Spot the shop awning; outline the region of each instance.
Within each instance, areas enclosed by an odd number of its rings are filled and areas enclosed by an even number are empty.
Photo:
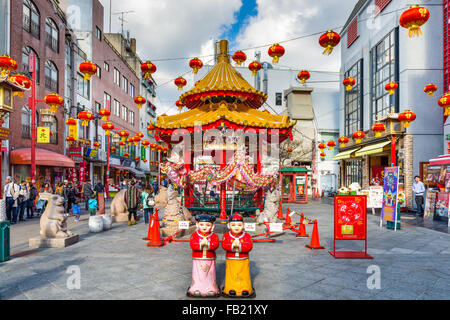
[[[355,156],[359,157],[361,156],[379,153],[385,151],[384,149],[386,146],[391,144],[391,142],[389,141],[383,141],[385,142],[376,143],[378,144],[369,145],[363,148],[355,153]]]
[[[119,165],[111,164],[110,167],[114,167],[113,168],[125,171],[129,171],[132,169],[129,167]]]
[[[130,169],[130,173],[131,172],[137,177],[145,177],[145,174],[141,171],[138,170],[134,168],[128,168]]]
[[[347,150],[340,153],[333,157],[332,160],[336,160],[347,159],[351,157],[353,153],[360,149],[359,148],[355,148],[353,149]]]
[[[443,155],[436,158],[432,159],[429,160],[429,166],[444,165],[450,165],[450,156],[448,153],[447,155]]]
[[[35,148],[36,161],[36,165],[40,166],[59,167],[66,167],[71,168],[75,167],[75,162],[68,157],[61,154],[40,148]],[[10,163],[17,165],[31,165],[31,148],[24,148],[20,149],[14,150],[10,152]]]

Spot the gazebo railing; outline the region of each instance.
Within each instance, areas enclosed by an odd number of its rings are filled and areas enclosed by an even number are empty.
[[[231,213],[232,202],[234,201],[233,205],[233,212],[253,212],[259,209],[262,210],[264,207],[265,201],[265,197],[247,196],[234,196],[234,200],[232,195],[228,195],[226,199],[226,210],[227,214]],[[220,213],[221,209],[220,202],[220,196],[192,196],[188,197],[182,196],[182,203],[185,204],[187,203],[187,210],[198,212],[202,212]]]

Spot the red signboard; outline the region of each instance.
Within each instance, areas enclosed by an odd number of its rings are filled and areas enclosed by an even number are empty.
[[[0,127],[0,140],[9,140],[10,134],[11,136],[11,132],[10,130],[6,128]]]
[[[82,147],[69,147],[69,156],[82,157],[83,155],[83,151]]]
[[[367,196],[363,195],[340,195],[335,196],[334,209],[334,250],[328,252],[336,258],[352,258],[367,259],[373,258],[367,254]],[[351,251],[336,251],[336,240],[361,240],[365,241],[365,252]]]

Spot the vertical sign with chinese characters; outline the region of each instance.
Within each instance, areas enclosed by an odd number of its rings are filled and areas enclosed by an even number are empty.
[[[37,143],[50,143],[50,128],[48,127],[37,127]]]
[[[396,214],[397,210],[398,198],[399,169],[399,167],[386,167],[384,173],[383,199],[382,212],[381,216],[383,220],[392,222],[396,222],[397,215]]]

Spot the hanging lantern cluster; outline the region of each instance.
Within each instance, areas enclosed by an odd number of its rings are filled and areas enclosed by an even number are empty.
[[[424,89],[424,92],[428,94],[431,97],[433,97],[435,92],[436,92],[438,88],[437,85],[432,84],[428,84]]]
[[[353,133],[353,138],[354,138],[356,143],[361,143],[362,139],[365,137],[365,133],[361,131],[357,131]]]
[[[411,122],[413,122],[416,118],[416,114],[413,112],[409,110],[405,110],[405,111],[399,114],[398,120],[403,123],[405,129],[409,127]]]
[[[145,98],[141,96],[138,96],[134,98],[134,102],[137,104],[137,108],[140,109],[141,109],[143,105],[147,102]]]
[[[268,49],[268,55],[273,58],[273,64],[275,64],[279,62],[279,58],[283,56],[285,52],[285,48],[277,43],[273,45]]]
[[[32,83],[30,79],[25,76],[21,74],[17,74],[9,77],[8,80],[11,83],[23,89],[24,90],[29,90],[31,89],[31,85]],[[14,96],[24,97],[24,92],[22,91],[15,91],[14,94]]]
[[[141,70],[144,74],[144,79],[150,79],[152,74],[156,72],[157,69],[155,65],[149,61],[144,62],[146,63],[141,64]]]
[[[100,109],[98,113],[99,113],[100,116],[102,116],[102,120],[105,121],[107,121],[109,116],[111,115],[111,113],[108,109],[104,108],[102,109]]]
[[[392,81],[390,82],[385,86],[385,90],[389,92],[389,95],[393,95],[398,88],[400,86],[395,82]]]
[[[237,65],[239,66],[246,61],[247,57],[245,53],[243,51],[239,50],[232,55],[232,58],[236,64]]]
[[[440,105],[443,109],[444,107],[444,116],[446,116],[450,115],[450,92],[448,92],[444,94],[438,101],[439,107]]]
[[[93,114],[88,111],[83,111],[78,114],[78,119],[82,120],[82,126],[86,127],[89,126],[89,122],[94,118]]]
[[[0,56],[0,81],[1,79],[3,81],[7,79],[11,72],[16,70],[18,66],[17,62],[9,56],[7,55],[4,55]]]
[[[58,109],[58,107],[63,105],[65,100],[56,93],[52,93],[50,94],[49,94],[44,97],[44,101],[48,106],[50,111],[54,113],[56,113]]]
[[[187,82],[186,79],[185,79],[181,76],[177,78],[174,81],[175,84],[178,88],[178,90],[182,90],[185,85],[186,87]]]
[[[307,70],[303,70],[298,73],[297,78],[302,82],[300,83],[305,84],[308,79],[309,79],[311,75],[310,74]]]
[[[340,144],[340,148],[344,148],[349,141],[349,139],[345,136],[343,136],[339,138],[338,141]]]
[[[319,44],[326,49],[323,52],[324,55],[330,55],[335,47],[340,43],[341,38],[339,34],[331,30],[328,30],[327,32],[322,35],[319,39]]]
[[[350,77],[347,78],[343,80],[343,84],[346,88],[347,91],[351,91],[353,87],[354,85],[355,87],[356,81],[354,78]]]
[[[193,73],[196,74],[197,74],[198,70],[202,68],[203,66],[203,62],[199,59],[197,57],[192,59],[191,59],[189,63],[189,66],[193,69]]]
[[[105,131],[105,135],[108,136],[110,135],[112,130],[114,130],[115,126],[111,123],[110,122],[107,122],[103,123],[101,127]]]
[[[248,67],[250,71],[251,71],[253,76],[256,76],[258,71],[261,70],[262,66],[261,65],[258,61],[254,61],[250,63]]]
[[[372,131],[376,132],[375,133],[375,137],[381,137],[382,133],[386,131],[386,127],[384,123],[375,123],[372,127]]]
[[[332,140],[330,141],[328,141],[327,145],[329,148],[329,150],[334,150],[332,149],[336,146],[336,142]]]
[[[84,81],[89,81],[92,75],[96,74],[98,69],[96,65],[90,61],[88,60],[79,64],[79,70],[84,76]]]
[[[408,29],[408,34],[410,38],[416,36],[418,37],[423,34],[420,27],[426,23],[430,17],[430,13],[428,9],[417,5],[414,5],[402,13],[399,19],[399,24],[404,28]]]

